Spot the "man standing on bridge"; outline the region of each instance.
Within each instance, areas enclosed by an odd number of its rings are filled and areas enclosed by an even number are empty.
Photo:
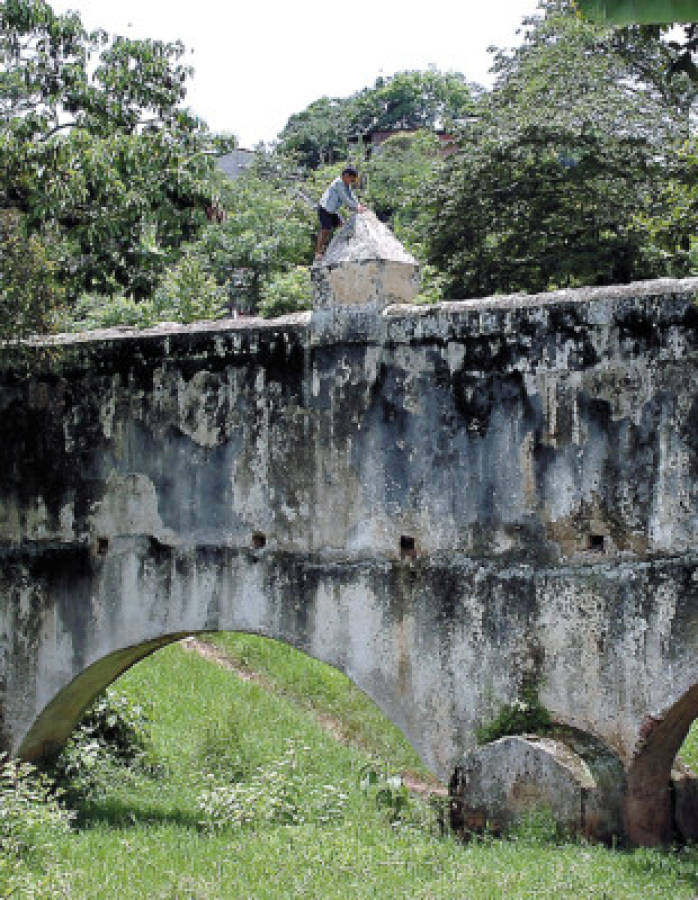
[[[333,230],[343,224],[339,211],[342,206],[346,206],[350,209],[358,213],[364,212],[367,208],[360,203],[351,189],[358,181],[358,170],[352,166],[346,166],[339,177],[333,180],[323,194],[317,209],[321,229],[317,237],[315,258],[320,259],[324,252],[325,247]]]

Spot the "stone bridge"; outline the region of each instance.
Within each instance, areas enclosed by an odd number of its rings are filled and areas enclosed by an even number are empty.
[[[463,817],[506,815],[477,800],[476,774],[509,780],[509,806],[564,796],[571,822],[589,834],[644,844],[670,841],[677,827],[676,786],[671,790],[671,765],[698,707],[698,279],[417,306],[327,305],[321,284],[317,310],[271,321],[251,319],[60,337],[27,376],[19,362],[5,360],[0,371],[0,746],[33,761],[50,755],[66,740],[85,705],[127,668],[158,648],[191,633],[220,630],[248,631],[285,641],[345,672],[398,725],[434,773],[454,778]],[[477,750],[476,734],[505,707],[536,696],[559,729],[549,737],[506,739]],[[681,801],[695,812],[695,793]],[[317,278],[332,275],[331,258]]]

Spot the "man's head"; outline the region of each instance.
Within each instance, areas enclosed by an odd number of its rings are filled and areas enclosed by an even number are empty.
[[[356,168],[352,166],[348,166],[343,169],[341,176],[344,183],[348,185],[353,184],[358,180],[358,172]]]

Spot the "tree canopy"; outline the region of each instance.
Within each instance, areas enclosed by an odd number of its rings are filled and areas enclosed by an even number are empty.
[[[182,106],[191,69],[183,64],[184,47],[179,43],[113,37],[102,31],[86,32],[77,14],[56,15],[44,0],[6,0],[0,7],[0,208],[13,209],[21,216],[22,226],[40,239],[49,222],[58,245],[56,276],[71,299],[84,290],[127,291],[137,297],[148,295],[183,241],[193,238],[205,221],[204,207],[210,202],[211,155],[221,143]]]
[[[462,134],[462,151],[453,160],[440,185],[430,248],[430,261],[447,274],[450,295],[469,296],[508,291],[532,291],[582,284],[603,284],[663,274],[670,268],[678,275],[686,271],[688,256],[679,250],[689,234],[678,235],[678,223],[656,231],[679,242],[671,250],[666,242],[661,252],[653,242],[648,222],[664,221],[667,186],[673,176],[678,149],[686,139],[690,106],[696,91],[687,79],[667,90],[658,90],[660,75],[650,79],[634,57],[642,51],[627,44],[621,54],[609,30],[580,20],[566,0],[548,0],[543,5],[544,15],[523,20],[528,29],[520,48],[495,56],[496,87],[480,106],[477,122]]]
[[[374,131],[433,129],[438,127],[453,128],[470,114],[479,89],[467,83],[461,74],[428,70],[399,72],[392,76],[378,78],[372,87],[363,89],[346,98],[322,98],[312,103],[304,110],[291,116],[279,136],[279,152],[295,154],[302,166],[312,168],[346,158],[352,148],[357,153],[362,137]]]
[[[695,120],[694,25],[687,25],[683,44],[667,37],[665,25],[612,28],[580,18],[573,0],[541,0],[539,14],[524,19],[521,46],[493,53],[494,89],[485,92],[456,73],[401,71],[343,98],[320,98],[289,118],[275,147],[258,150],[255,164],[232,183],[214,172],[213,156],[233,143],[210,133],[184,106],[188,74],[182,44],[88,33],[75,13],[57,16],[45,0],[7,0],[0,4],[0,333],[15,338],[48,326],[58,305],[67,303],[71,328],[125,322],[143,326],[164,318],[182,321],[220,314],[225,306],[271,315],[307,306],[315,220],[314,206],[328,183],[350,159],[361,164],[362,196],[423,264],[425,286],[420,300],[601,283],[698,271],[698,206]],[[359,144],[374,131],[396,132],[368,157]],[[456,138],[446,154],[435,132],[445,129]]]

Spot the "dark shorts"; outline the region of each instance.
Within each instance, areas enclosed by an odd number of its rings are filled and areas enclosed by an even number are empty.
[[[336,213],[331,213],[322,207],[318,205],[317,210],[322,230],[333,230],[341,225],[341,217]]]

